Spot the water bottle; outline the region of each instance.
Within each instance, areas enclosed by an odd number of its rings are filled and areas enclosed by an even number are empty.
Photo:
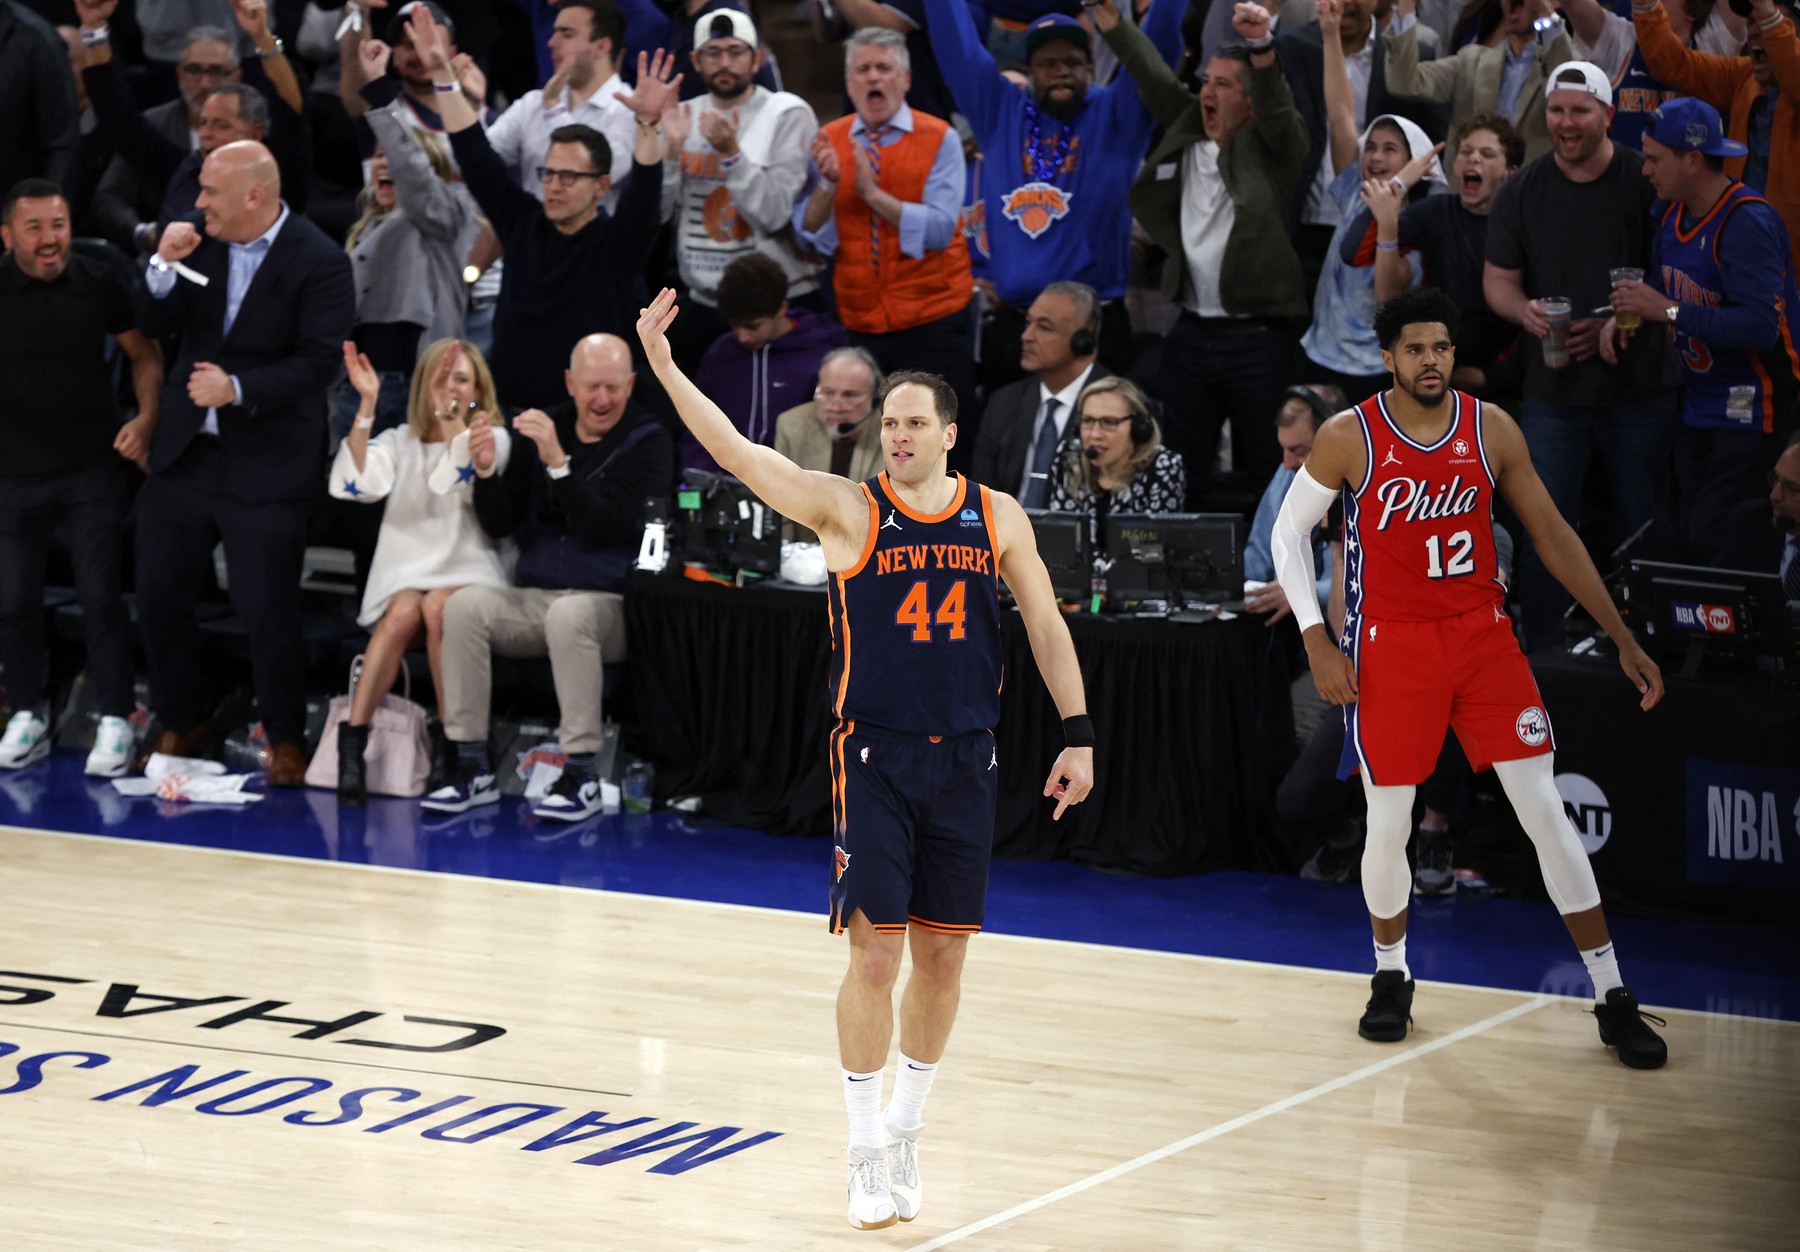
[[[625,770],[622,782],[622,806],[625,812],[633,814],[647,814],[652,808],[654,773],[653,768],[647,761],[635,760]]]

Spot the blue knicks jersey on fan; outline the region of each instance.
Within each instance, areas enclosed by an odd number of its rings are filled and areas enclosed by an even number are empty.
[[[1794,339],[1793,319],[1800,301],[1788,247],[1764,249],[1780,257],[1782,269],[1778,290],[1751,294],[1751,298],[1773,300],[1778,326],[1775,344],[1765,350],[1719,347],[1676,328],[1673,341],[1684,366],[1684,424],[1695,427],[1773,432],[1778,417],[1785,414],[1795,398],[1800,362]],[[1785,227],[1769,202],[1738,182],[1698,222],[1688,223],[1684,207],[1672,203],[1663,213],[1655,250],[1664,292],[1675,302],[1717,310],[1725,304],[1721,268],[1731,269],[1735,239],[1746,240],[1759,224],[1785,244]]]
[[[1492,604],[1499,611],[1506,590],[1499,577],[1491,517],[1494,480],[1483,450],[1480,400],[1452,389],[1443,403],[1453,416],[1448,431],[1430,446],[1418,444],[1401,432],[1386,410],[1383,392],[1355,407],[1364,439],[1368,471],[1359,491],[1345,491],[1346,637],[1355,638],[1360,619],[1414,621],[1454,617]]]
[[[870,535],[858,565],[830,576],[828,590],[833,649],[829,687],[836,717],[911,734],[953,736],[991,728],[998,722],[1002,671],[997,560],[990,492],[958,475],[955,495],[944,512],[930,516],[913,513],[892,493],[885,471],[862,485],[870,510]]]

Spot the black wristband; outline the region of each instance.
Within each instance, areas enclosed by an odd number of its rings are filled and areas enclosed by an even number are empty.
[[[1064,718],[1062,723],[1065,734],[1065,742],[1067,747],[1092,747],[1096,743],[1092,720],[1087,714]]]

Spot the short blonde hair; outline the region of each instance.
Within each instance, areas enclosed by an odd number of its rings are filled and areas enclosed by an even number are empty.
[[[1152,412],[1151,402],[1142,389],[1128,378],[1116,374],[1090,381],[1079,394],[1073,410],[1077,433],[1087,399],[1095,395],[1114,392],[1124,399],[1132,416],[1145,418],[1150,424],[1150,438],[1142,444],[1134,444],[1134,450],[1125,467],[1130,481],[1154,462],[1162,445],[1161,425]],[[1081,456],[1065,469],[1064,485],[1069,494],[1077,498],[1099,490],[1092,462]]]
[[[433,410],[430,389],[431,379],[452,346],[459,344],[470,363],[476,387],[475,402],[478,410],[485,411],[497,425],[503,420],[489,366],[480,350],[469,341],[445,338],[431,343],[419,357],[411,380],[407,416],[409,429],[414,437],[425,443],[436,427],[437,417]]]

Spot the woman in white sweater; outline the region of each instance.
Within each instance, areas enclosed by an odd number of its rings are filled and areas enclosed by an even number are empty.
[[[442,631],[444,602],[461,586],[509,586],[510,550],[486,536],[475,517],[468,433],[472,424],[500,412],[489,369],[479,350],[454,338],[430,343],[413,372],[406,424],[371,438],[380,390],[379,374],[351,342],[344,345],[347,374],[360,399],[359,410],[330,470],[329,491],[334,498],[364,503],[387,501],[358,622],[372,631],[348,720],[339,726],[339,802],[348,805],[366,804],[364,756],[373,714],[393,684],[408,648],[423,633],[438,704],[442,708]],[[510,433],[501,425],[495,429],[497,469],[503,469],[510,454]],[[433,734],[433,758],[439,755],[442,735]]]

